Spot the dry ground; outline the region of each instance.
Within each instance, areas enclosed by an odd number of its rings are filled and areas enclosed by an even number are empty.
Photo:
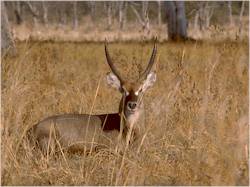
[[[28,128],[47,116],[64,113],[89,113],[94,100],[93,113],[97,114],[117,111],[120,97],[118,92],[108,87],[105,81],[105,75],[109,70],[108,66],[105,61],[103,43],[31,42],[17,43],[19,54],[15,57],[3,57],[2,62],[2,124],[3,128],[1,146],[2,150],[1,185],[153,185],[248,185],[248,116],[248,63],[249,59],[248,48],[248,42],[226,42],[183,43],[179,44],[171,43],[159,43],[159,51],[155,68],[158,76],[157,83],[146,94],[144,100],[146,111],[146,122],[149,126],[148,138],[150,145],[141,150],[139,155],[129,149],[124,156],[115,154],[113,149],[104,149],[89,155],[82,155],[65,153],[43,157],[37,149],[33,150],[27,142],[25,134]],[[127,78],[135,78],[146,64],[151,52],[152,43],[114,43],[110,45],[110,52],[117,66]],[[93,99],[97,90],[98,92],[96,100]]]

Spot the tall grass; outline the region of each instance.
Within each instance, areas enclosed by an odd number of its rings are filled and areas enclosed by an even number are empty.
[[[1,145],[2,151],[2,185],[171,185],[249,185],[248,150],[248,64],[249,59],[248,48],[248,42],[225,42],[183,43],[179,44],[171,43],[160,43],[157,62],[155,67],[157,74],[157,82],[154,87],[147,92],[144,99],[146,114],[146,122],[149,127],[147,137],[149,144],[137,153],[129,149],[124,156],[115,153],[114,149],[108,147],[88,155],[62,153],[57,155],[43,156],[37,148],[31,146],[26,139],[26,130],[42,119],[51,115],[66,113],[87,113],[91,111],[95,114],[117,112],[120,96],[118,92],[108,87],[105,81],[105,76],[109,69],[105,59],[102,43],[32,42],[17,43],[18,56],[14,57],[3,57],[2,62],[2,124],[3,128]],[[133,80],[146,65],[153,45],[149,43],[112,43],[110,47],[110,52],[117,67],[121,70],[124,77]]]

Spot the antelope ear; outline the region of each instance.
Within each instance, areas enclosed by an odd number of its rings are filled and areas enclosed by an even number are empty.
[[[156,73],[154,72],[150,72],[147,76],[146,80],[143,82],[142,89],[143,92],[147,90],[148,88],[152,87],[156,80]]]
[[[109,74],[108,72],[106,79],[107,77],[107,83],[111,86],[115,88],[120,91],[121,91],[121,83],[119,79],[118,78],[114,73],[110,72]]]

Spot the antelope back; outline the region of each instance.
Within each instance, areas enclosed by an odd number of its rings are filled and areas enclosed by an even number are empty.
[[[34,138],[37,140],[38,144],[43,151],[45,151],[48,149],[48,145],[50,145],[50,149],[55,149],[59,143],[61,148],[65,148],[69,149],[73,151],[82,150],[90,150],[94,148],[98,145],[99,146],[116,145],[116,140],[118,136],[120,128],[119,124],[120,122],[120,117],[118,113],[113,114],[94,115],[82,114],[68,114],[49,117],[35,125],[33,129]]]

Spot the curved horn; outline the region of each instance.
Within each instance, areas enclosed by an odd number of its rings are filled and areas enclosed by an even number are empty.
[[[108,51],[107,42],[105,38],[105,53],[107,61],[111,69],[111,70],[117,77],[120,81],[120,82],[124,82],[123,81],[119,73],[113,64],[110,56]]]
[[[154,46],[151,57],[149,61],[148,65],[146,69],[142,74],[140,77],[140,79],[142,79],[146,78],[146,77],[149,73],[150,72],[153,65],[154,64],[157,51],[157,44],[156,46],[157,41],[157,37],[155,37],[154,44]]]

